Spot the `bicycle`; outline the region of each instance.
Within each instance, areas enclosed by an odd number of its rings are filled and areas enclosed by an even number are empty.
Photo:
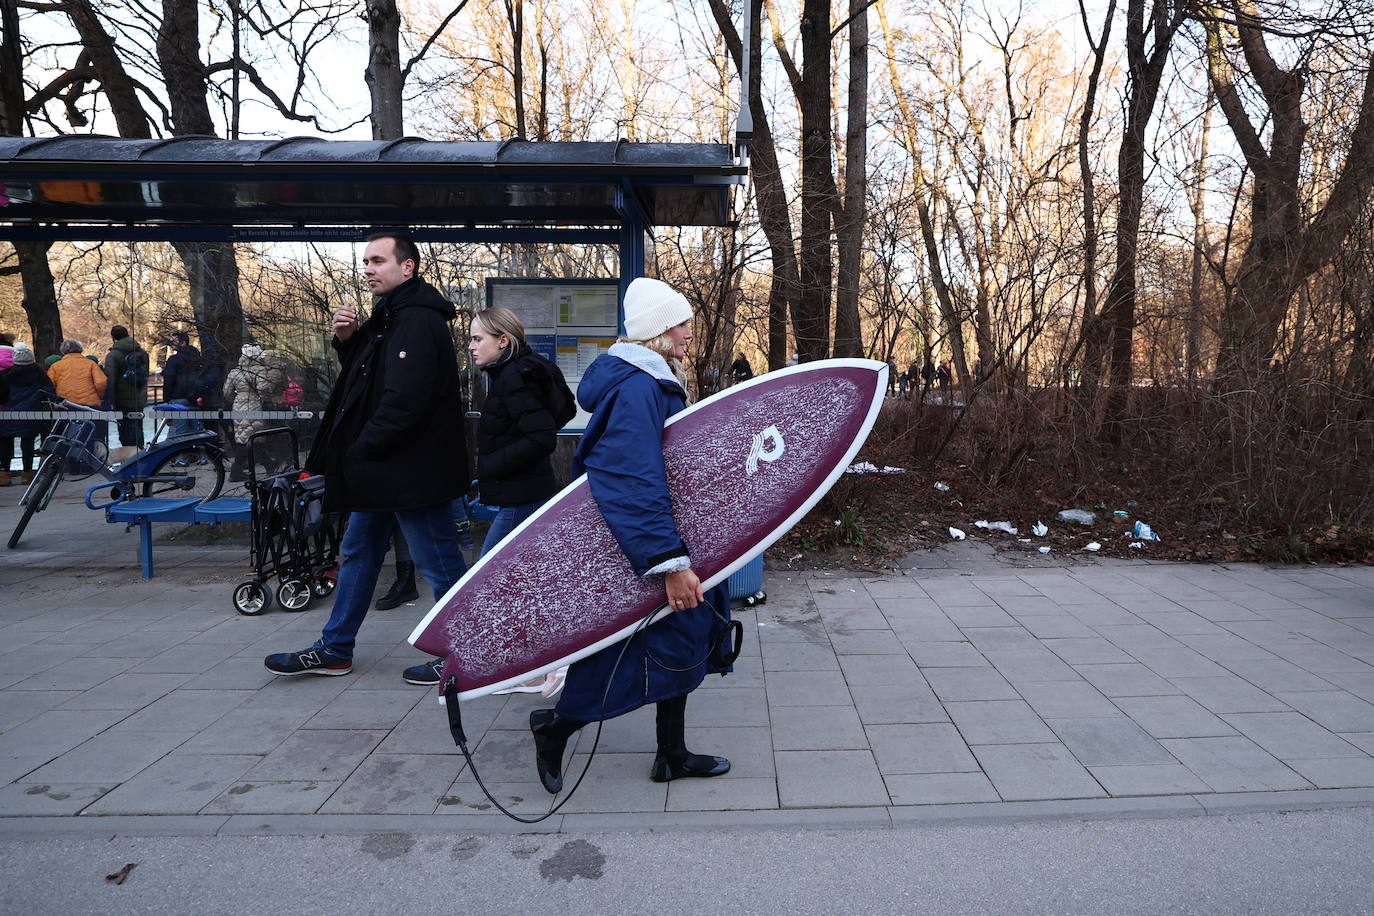
[[[153,497],[162,495],[195,496],[203,502],[219,496],[225,480],[224,451],[215,432],[203,431],[157,440],[168,425],[169,416],[158,417],[152,444],[125,460],[110,466],[106,464],[108,452],[104,442],[98,440],[95,433],[103,427],[95,420],[80,418],[80,412],[101,413],[93,408],[62,400],[51,402],[54,409],[70,411],[76,416],[59,418],[38,449],[44,458],[18,504],[23,510],[7,546],[15,549],[34,513],[45,510],[64,476],[77,481],[98,473],[111,483],[110,498],[114,503],[138,496]],[[155,410],[176,411],[175,405],[156,405]]]

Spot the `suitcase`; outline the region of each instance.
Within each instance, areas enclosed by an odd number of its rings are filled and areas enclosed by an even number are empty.
[[[731,601],[741,603],[748,608],[766,602],[766,594],[763,589],[763,555],[762,553],[752,559],[728,578],[728,585]]]

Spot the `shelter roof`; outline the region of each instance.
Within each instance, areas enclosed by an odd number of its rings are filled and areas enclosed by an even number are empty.
[[[600,142],[444,142],[409,138],[392,141],[342,141],[310,137],[279,140],[233,140],[196,136],[150,140],[67,135],[48,138],[0,138],[0,219],[14,228],[42,224],[138,227],[164,239],[200,227],[258,227],[258,237],[278,226],[286,237],[328,237],[300,230],[394,225],[464,227],[727,225],[730,219],[730,188],[748,172],[727,144]]]

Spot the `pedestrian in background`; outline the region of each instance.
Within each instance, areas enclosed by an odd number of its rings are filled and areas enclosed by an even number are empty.
[[[191,344],[189,334],[183,331],[177,331],[170,334],[169,343],[176,351],[163,366],[163,402],[196,410],[201,387],[204,363],[200,350]],[[201,421],[194,419],[173,419],[171,423],[173,435],[186,435],[203,429]]]
[[[108,386],[108,378],[99,365],[83,357],[83,345],[75,339],[63,340],[59,348],[62,355],[47,371],[58,396],[72,403],[97,409],[103,404]]]
[[[733,384],[738,384],[753,378],[753,373],[751,365],[743,352],[738,352],[737,357],[731,365],[730,370],[731,380]]]
[[[148,354],[121,324],[111,327],[112,345],[106,356],[104,370],[111,384],[113,408],[124,412],[141,411],[146,407],[149,372]],[[120,445],[143,448],[145,441],[142,418],[123,418],[116,422]]]
[[[9,486],[13,481],[11,468],[17,440],[21,459],[20,483],[27,484],[33,480],[35,448],[38,439],[45,434],[50,425],[49,421],[32,419],[8,419],[4,414],[22,411],[42,411],[50,409],[49,398],[55,395],[53,384],[42,368],[37,365],[34,353],[26,344],[20,343],[13,347],[11,368],[4,370],[8,391],[4,405],[0,410],[0,486]]]
[[[223,398],[234,412],[254,413],[263,411],[265,402],[280,387],[274,370],[265,359],[262,347],[249,343],[242,345],[239,363],[226,377],[222,392]],[[248,437],[270,426],[268,420],[245,418],[234,420],[235,455],[230,475],[230,481],[241,481],[247,476],[248,446]]]

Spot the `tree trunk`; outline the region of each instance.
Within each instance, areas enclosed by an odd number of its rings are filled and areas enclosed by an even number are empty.
[[[1083,200],[1084,263],[1083,270],[1083,318],[1079,328],[1084,328],[1096,309],[1097,295],[1096,279],[1098,246],[1094,176],[1089,153],[1089,136],[1096,105],[1097,94],[1115,12],[1116,0],[1110,0],[1104,17],[1101,38],[1094,44],[1089,28],[1084,0],[1079,0],[1079,9],[1093,54],[1093,65],[1089,77],[1079,124],[1078,154]]]
[[[51,242],[13,242],[18,255],[23,289],[22,305],[30,326],[33,351],[40,360],[50,354],[58,353],[63,334],[54,281],[47,257]]]
[[[53,277],[47,257],[51,242],[13,242],[18,260],[23,292],[22,305],[28,320],[34,352],[39,358],[57,352],[63,336]],[[0,129],[0,134],[21,137],[24,133],[25,94],[21,74],[22,59],[17,10],[13,0],[0,0],[1,25],[4,37],[0,40]]]
[[[964,361],[962,350],[962,323],[954,305],[943,267],[929,202],[930,194],[925,178],[923,149],[913,109],[896,65],[897,57],[884,2],[877,5],[880,25],[885,41],[890,85],[901,115],[902,132],[908,152],[912,159],[913,187],[912,195],[935,299],[951,348],[959,351],[958,364],[962,365]],[[932,359],[929,341],[926,341],[924,363]]]
[[[131,79],[120,60],[112,38],[105,30],[90,0],[65,0],[63,5],[98,76],[115,120],[120,136],[130,138],[151,138],[149,119],[138,96],[135,81]]]
[[[239,275],[233,243],[173,243],[186,268],[193,312],[203,352],[208,360],[227,367],[236,358],[247,332],[238,289]],[[197,0],[163,0],[163,19],[157,41],[157,53],[167,92],[174,134],[215,136],[215,129],[208,103],[208,87],[200,53]]]
[[[787,332],[789,314],[796,314],[798,275],[795,245],[784,177],[778,164],[775,145],[761,93],[762,0],[751,0],[750,84],[747,95],[755,131],[750,145],[751,165],[750,171],[756,194],[755,201],[760,224],[769,245],[772,268],[769,299],[768,356],[770,370],[782,368],[788,359]],[[738,70],[742,70],[742,53],[741,42],[724,0],[710,0],[710,7]]]
[[[1250,239],[1235,279],[1235,293],[1224,309],[1216,378],[1223,392],[1253,389],[1268,369],[1291,298],[1304,279],[1334,260],[1359,218],[1374,187],[1374,71],[1366,66],[1359,111],[1339,173],[1329,183],[1329,195],[1311,219],[1305,219],[1300,189],[1307,126],[1301,110],[1306,83],[1305,63],[1285,71],[1268,51],[1263,24],[1246,0],[1233,0],[1230,4],[1244,60],[1260,93],[1268,142],[1254,125],[1236,86],[1234,66],[1227,55],[1217,19],[1206,21],[1209,74],[1220,107],[1252,172]]]
[[[838,266],[834,345],[834,357],[863,357],[859,308],[863,231],[866,219],[868,87],[868,0],[849,0],[849,45],[850,49],[845,158],[844,203],[837,232]]]
[[[371,106],[372,135],[375,140],[399,139],[404,135],[403,80],[400,58],[400,16],[395,0],[366,0],[366,15],[369,32],[369,57],[364,76],[369,90]]]
[[[1185,343],[1185,362],[1187,377],[1191,385],[1196,383],[1201,372],[1202,292],[1203,258],[1207,243],[1207,228],[1205,214],[1207,163],[1210,131],[1213,112],[1213,91],[1209,80],[1199,140],[1200,145],[1196,170],[1194,200],[1194,235],[1190,269],[1190,294]]]
[[[801,115],[801,235],[799,253],[799,295],[795,333],[799,355],[803,361],[825,358],[828,354],[832,285],[831,221],[834,207],[833,192],[834,186],[830,122],[830,0],[804,0],[800,30],[803,62],[798,98]]]

